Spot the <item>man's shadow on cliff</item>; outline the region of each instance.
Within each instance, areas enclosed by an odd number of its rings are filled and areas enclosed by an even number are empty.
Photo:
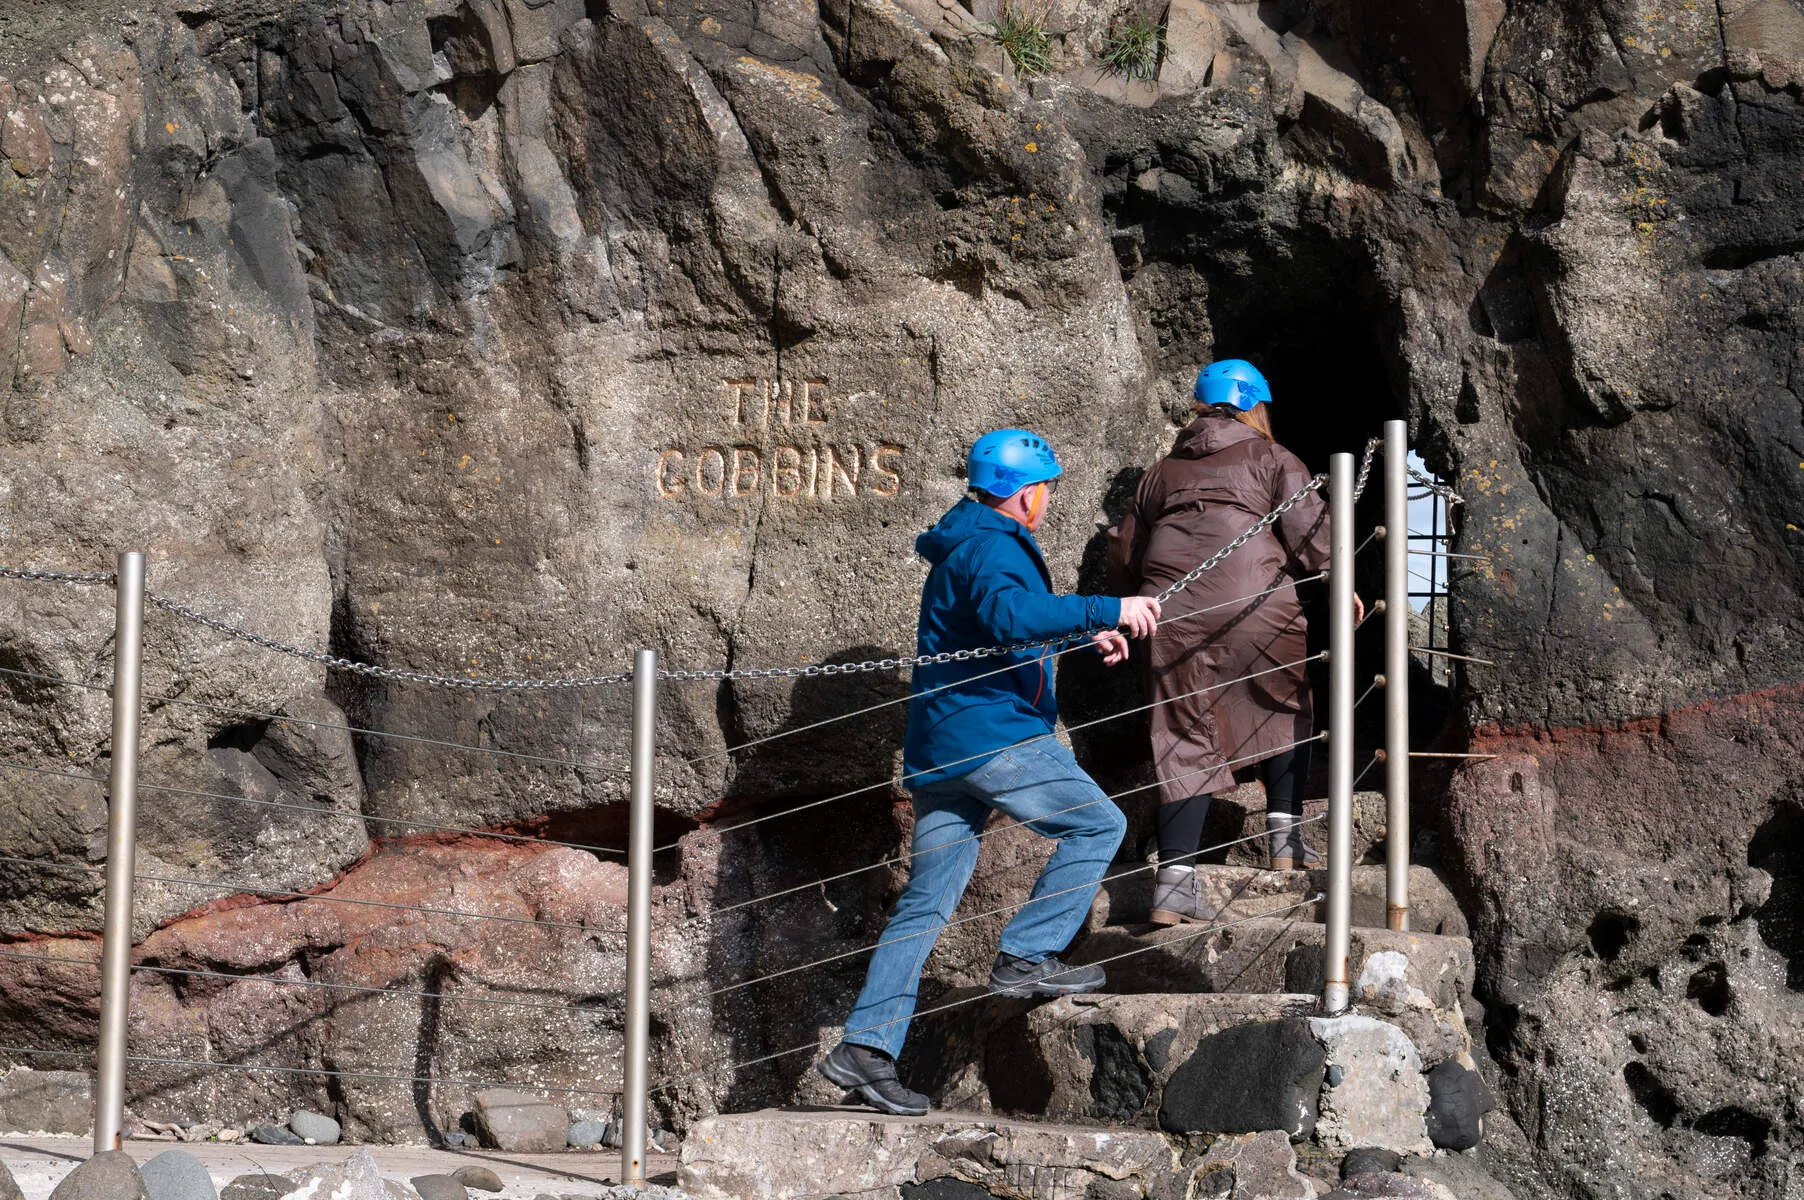
[[[738,1062],[793,1050],[750,1072],[736,1072],[720,1100],[721,1111],[742,1111],[791,1101],[819,1054],[808,1038],[843,1022],[863,981],[869,955],[863,950],[879,939],[888,910],[906,877],[905,785],[897,781],[908,706],[909,678],[897,669],[799,677],[787,695],[787,712],[777,729],[762,731],[756,709],[771,702],[754,691],[782,686],[757,680],[741,689],[722,683],[721,714],[729,745],[759,742],[733,756],[723,804],[725,826],[756,819],[743,833],[724,832],[710,928],[707,977],[713,991],[711,1019],[725,1041],[719,1049],[723,1061]],[[895,648],[854,644],[823,659],[825,665],[856,664],[895,656]]]

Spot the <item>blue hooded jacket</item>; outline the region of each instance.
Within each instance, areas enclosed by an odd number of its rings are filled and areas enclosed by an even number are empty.
[[[1121,601],[1113,597],[1052,594],[1050,575],[1037,545],[1026,526],[974,500],[964,499],[916,540],[916,549],[932,566],[923,588],[917,636],[917,654],[925,655],[1077,634],[1118,624]],[[905,785],[913,787],[970,773],[1011,745],[1052,732],[1057,716],[1057,707],[1045,648],[924,666],[915,670],[904,752]]]

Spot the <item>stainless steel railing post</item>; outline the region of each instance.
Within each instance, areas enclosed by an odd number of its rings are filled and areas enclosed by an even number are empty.
[[[622,1107],[622,1183],[631,1186],[645,1186],[646,1175],[650,976],[650,933],[653,857],[653,773],[657,660],[656,651],[640,650],[634,662],[628,860],[629,876],[625,1056]]]
[[[1329,788],[1327,873],[1328,878],[1322,1011],[1332,1016],[1348,1008],[1354,730],[1354,621],[1353,528],[1355,456],[1342,453],[1331,456],[1329,490],[1330,538],[1329,589],[1330,623],[1329,654]]]
[[[1409,928],[1410,812],[1409,779],[1410,754],[1409,723],[1409,567],[1407,443],[1407,422],[1396,420],[1385,422],[1383,447],[1385,630],[1384,672],[1385,730],[1385,790],[1387,805],[1386,916],[1388,929],[1405,931]]]
[[[94,1153],[120,1149],[123,1135],[126,1056],[130,991],[135,855],[135,807],[139,734],[145,558],[143,552],[122,552],[117,560],[107,851],[101,979],[101,995],[93,1137]]]

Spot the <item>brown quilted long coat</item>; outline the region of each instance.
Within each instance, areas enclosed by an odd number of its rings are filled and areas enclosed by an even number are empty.
[[[1269,756],[1313,733],[1313,714],[1305,667],[1296,664],[1305,656],[1305,624],[1295,586],[1241,604],[1233,601],[1323,569],[1328,559],[1328,512],[1319,492],[1310,493],[1275,524],[1165,602],[1161,625],[1152,640],[1148,685],[1150,701],[1168,701],[1151,710],[1153,757],[1163,803],[1233,787],[1231,762],[1248,763]],[[1297,457],[1236,419],[1205,412],[1182,430],[1171,453],[1147,472],[1111,544],[1111,563],[1119,588],[1153,596],[1184,575],[1300,488],[1311,476]],[[1213,685],[1257,672],[1267,672],[1245,682]]]

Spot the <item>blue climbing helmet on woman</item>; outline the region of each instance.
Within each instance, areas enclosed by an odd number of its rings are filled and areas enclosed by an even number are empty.
[[[1258,405],[1271,403],[1271,389],[1263,374],[1248,361],[1237,359],[1226,359],[1211,363],[1199,373],[1193,390],[1197,404],[1208,406],[1229,406],[1243,413],[1249,412]]]

